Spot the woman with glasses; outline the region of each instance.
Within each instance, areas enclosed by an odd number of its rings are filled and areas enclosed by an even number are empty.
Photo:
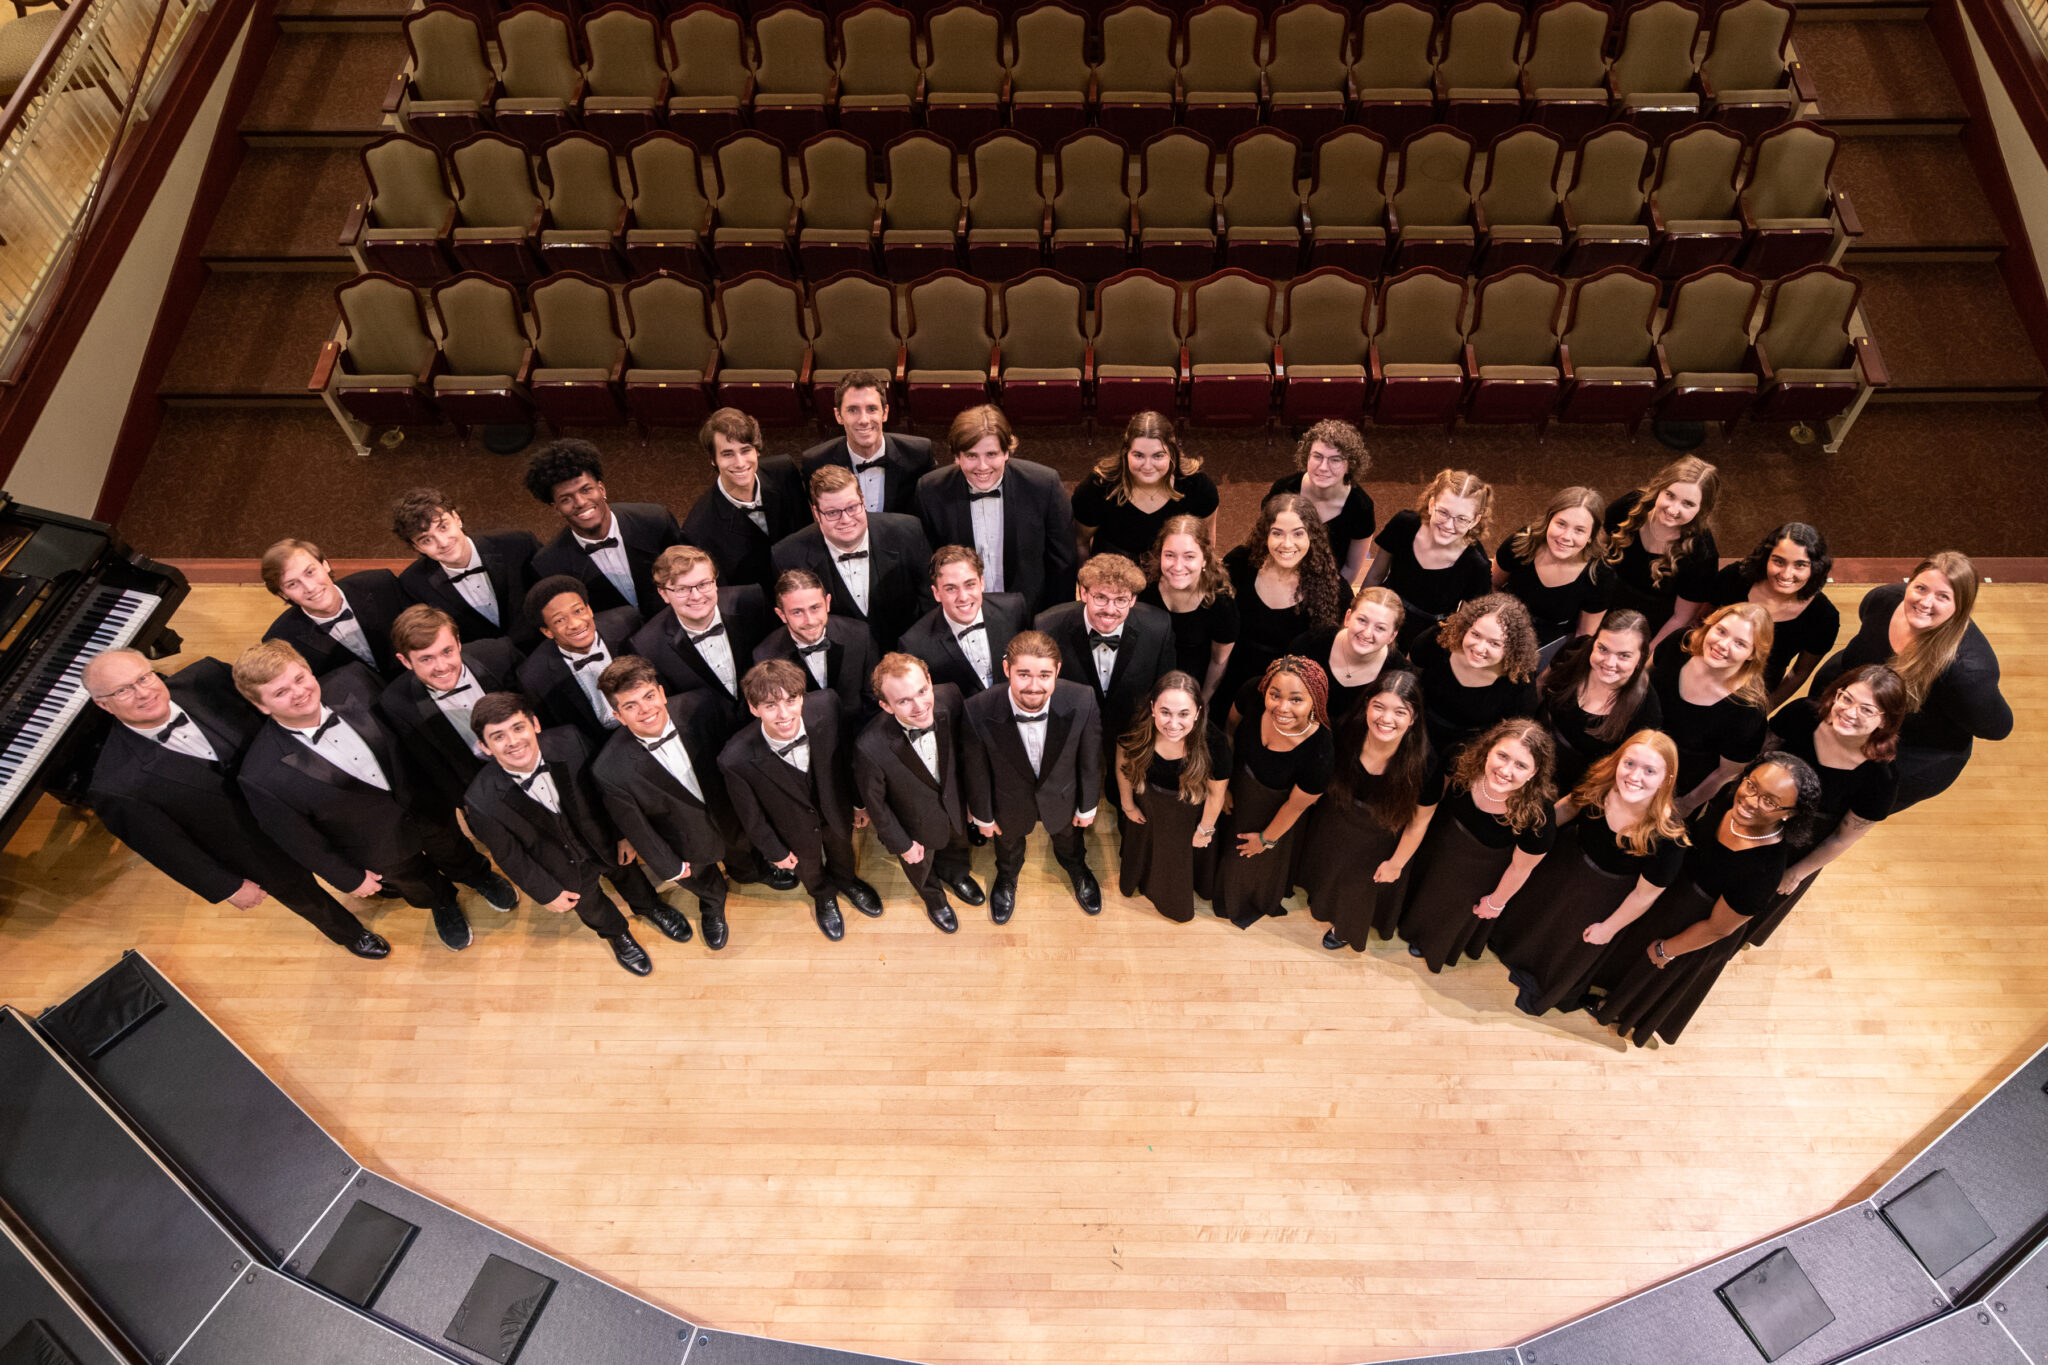
[[[1150,582],[1137,601],[1166,610],[1172,624],[1177,664],[1201,680],[1203,701],[1211,701],[1240,634],[1240,617],[1230,578],[1215,552],[1207,523],[1192,516],[1173,516],[1164,523],[1150,551],[1141,564]]]
[[[1492,487],[1464,470],[1441,470],[1424,491],[1417,509],[1395,513],[1373,541],[1376,547],[1365,580],[1368,586],[1386,586],[1401,596],[1407,616],[1401,639],[1404,649],[1433,631],[1463,602],[1487,593],[1491,583],[1491,569],[1480,542],[1486,533],[1493,495]]]
[[[1102,459],[1076,487],[1070,500],[1081,555],[1116,552],[1138,562],[1154,544],[1167,520],[1181,516],[1193,517],[1207,526],[1217,510],[1220,498],[1214,481],[1200,471],[1201,460],[1182,451],[1172,422],[1159,412],[1138,412],[1128,423],[1118,450]]]
[[[1538,704],[1536,715],[1550,726],[1557,748],[1557,782],[1562,789],[1573,789],[1593,763],[1613,752],[1628,734],[1661,728],[1662,707],[1651,684],[1651,658],[1646,645],[1650,631],[1640,614],[1622,607],[1605,612],[1593,633],[1573,640],[1537,678]]]
[[[1300,878],[1312,916],[1329,926],[1321,942],[1324,949],[1363,952],[1375,929],[1383,940],[1393,937],[1406,886],[1399,878],[1383,883],[1373,875],[1389,859],[1418,813],[1423,787],[1436,773],[1422,724],[1421,684],[1411,672],[1385,671],[1362,690],[1362,701],[1337,728],[1335,766],[1328,791],[1311,813],[1299,860]]]
[[[1336,754],[1329,730],[1325,675],[1314,661],[1287,655],[1268,665],[1260,685],[1263,705],[1240,721],[1231,742],[1233,767],[1215,877],[1214,912],[1243,930],[1263,917],[1285,915],[1282,902],[1293,888],[1298,824],[1328,786]]]
[[[1240,631],[1217,696],[1232,699],[1247,680],[1262,678],[1267,667],[1303,632],[1336,626],[1351,595],[1337,572],[1315,506],[1305,497],[1283,494],[1268,498],[1259,518],[1243,542],[1223,557],[1240,616]]]
[[[1819,795],[1820,780],[1805,762],[1784,753],[1768,753],[1747,764],[1738,780],[1692,817],[1688,824],[1689,845],[1680,875],[1644,916],[1621,937],[1594,982],[1606,990],[1594,1017],[1640,1047],[1654,1037],[1673,1044],[1771,902],[1786,862],[1788,837],[1797,835]]]
[[[1294,454],[1297,472],[1272,482],[1267,497],[1283,493],[1305,495],[1315,506],[1331,545],[1332,556],[1347,583],[1357,584],[1363,574],[1376,522],[1374,502],[1360,484],[1372,465],[1363,437],[1351,423],[1327,418],[1311,426],[1298,441]]]
[[[1688,817],[1731,780],[1761,748],[1765,732],[1763,669],[1772,641],[1772,624],[1764,609],[1748,602],[1720,607],[1684,635],[1673,637],[1656,651],[1652,673],[1666,733],[1672,738],[1679,752],[1678,809]]]
[[[1764,608],[1773,621],[1773,643],[1764,669],[1764,683],[1769,692],[1767,708],[1774,710],[1797,693],[1836,642],[1840,627],[1839,613],[1824,592],[1832,562],[1824,537],[1813,526],[1791,521],[1768,532],[1746,558],[1719,571],[1708,599],[1713,607],[1746,600]]]
[[[1334,627],[1302,634],[1289,644],[1288,651],[1322,663],[1329,680],[1329,710],[1332,725],[1341,727],[1363,695],[1387,672],[1409,669],[1412,664],[1395,642],[1404,613],[1397,595],[1384,588],[1362,588],[1353,593],[1344,619]],[[1241,689],[1235,705],[1240,714],[1247,712],[1249,692]]]
[[[1418,641],[1414,649],[1425,696],[1425,723],[1433,750],[1449,760],[1474,736],[1506,718],[1534,715],[1538,697],[1533,682],[1537,653],[1534,630],[1520,601],[1503,593],[1489,593],[1465,601],[1441,624],[1434,637]]]
[[[1605,559],[1617,577],[1613,604],[1641,612],[1654,630],[1652,651],[1666,638],[1687,628],[1705,607],[1719,564],[1710,520],[1718,495],[1718,473],[1714,465],[1689,456],[1665,466],[1648,483],[1609,504],[1603,521],[1609,536]]]
[[[1558,492],[1539,519],[1504,540],[1495,555],[1492,579],[1494,589],[1516,596],[1527,607],[1538,638],[1540,665],[1544,667],[1569,640],[1590,634],[1609,605],[1614,589],[1613,576],[1604,559],[1605,535],[1600,523],[1605,503],[1597,490],[1577,485]]]
[[[1124,897],[1145,896],[1164,917],[1185,924],[1193,919],[1195,896],[1209,894],[1210,850],[1232,770],[1230,744],[1211,724],[1195,678],[1176,669],[1161,676],[1138,723],[1121,740],[1115,774],[1122,817],[1119,884]]]

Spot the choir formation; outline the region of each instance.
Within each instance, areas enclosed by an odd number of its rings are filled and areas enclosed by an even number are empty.
[[[315,543],[287,538],[264,554],[262,576],[287,609],[231,666],[205,658],[166,678],[130,650],[96,656],[86,686],[117,722],[94,775],[94,806],[114,833],[195,894],[247,908],[274,897],[360,958],[390,951],[336,896],[401,898],[428,911],[449,949],[471,942],[456,883],[509,912],[519,896],[582,919],[636,975],[652,965],[615,900],[677,942],[696,932],[657,888],[687,887],[709,947],[726,945],[731,882],[803,892],[827,938],[843,937],[842,902],[877,917],[884,903],[856,866],[860,828],[898,860],[935,927],[956,932],[955,901],[1010,920],[1029,834],[1041,825],[1085,913],[1102,905],[1083,830],[1114,821],[1120,890],[1185,923],[1202,900],[1240,929],[1277,914],[1298,887],[1333,952],[1398,935],[1433,972],[1493,949],[1530,1013],[1583,1008],[1637,1043],[1675,1039],[1738,947],[1764,941],[1826,866],[1892,813],[1945,790],[1982,740],[2011,731],[1992,648],[1970,620],[1979,578],[1962,553],[1934,553],[1904,582],[1869,591],[1844,645],[1821,532],[1789,522],[1723,569],[1711,528],[1719,478],[1711,463],[1682,458],[1618,499],[1573,486],[1488,555],[1493,490],[1475,474],[1447,469],[1383,524],[1361,482],[1370,462],[1361,434],[1340,421],[1310,427],[1245,541],[1219,556],[1209,534],[1219,495],[1163,415],[1145,413],[1069,496],[1054,471],[1027,460],[998,408],[962,412],[937,464],[930,441],[887,431],[886,380],[854,371],[836,394],[843,435],[793,459],[762,457],[758,424],[735,408],[714,412],[699,436],[718,478],[680,524],[666,506],[611,501],[594,447],[559,439],[531,458],[524,483],[565,525],[545,546],[527,532],[473,534],[441,491],[414,489],[394,509],[393,532],[420,556],[406,569],[335,576]],[[993,844],[994,880],[984,892],[970,860]]]

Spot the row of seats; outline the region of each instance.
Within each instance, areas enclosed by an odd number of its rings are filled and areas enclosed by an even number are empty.
[[[1719,263],[1768,279],[1834,258],[1861,229],[1851,205],[1829,182],[1838,139],[1831,131],[1801,121],[1762,133],[1752,144],[1721,125],[1697,124],[1668,137],[1658,158],[1642,129],[1614,124],[1581,139],[1568,178],[1560,178],[1566,146],[1554,131],[1527,124],[1496,137],[1482,163],[1469,133],[1439,124],[1403,144],[1389,194],[1387,145],[1367,129],[1341,128],[1316,144],[1309,184],[1297,181],[1298,143],[1271,128],[1239,135],[1219,159],[1210,142],[1183,128],[1158,134],[1139,151],[1139,193],[1129,192],[1130,149],[1101,130],[1083,130],[1055,148],[1048,196],[1039,146],[1011,131],[984,136],[962,157],[931,132],[910,132],[886,147],[881,182],[866,144],[832,131],[804,143],[793,188],[781,147],[755,132],[736,133],[714,149],[711,187],[701,185],[698,149],[674,133],[656,130],[633,143],[621,165],[607,145],[585,132],[562,133],[543,149],[537,183],[523,147],[496,133],[473,134],[443,160],[422,140],[390,134],[362,152],[370,188],[342,235],[362,266],[426,284],[468,268],[522,284],[564,268],[616,281],[663,269],[698,279],[756,271],[820,279],[848,270],[877,270],[903,282],[955,265],[998,282],[1045,265],[1087,281],[1136,265],[1192,280],[1224,264],[1279,278],[1327,264],[1370,277],[1423,265],[1483,275],[1522,264],[1579,275],[1620,263],[1673,279]]]
[[[829,414],[837,379],[856,368],[891,376],[896,406],[915,424],[941,428],[965,407],[998,401],[1014,422],[1122,421],[1142,410],[1176,412],[1204,424],[1309,423],[1329,416],[1386,423],[1521,423],[1542,432],[1550,420],[1625,424],[1632,436],[1644,415],[1732,425],[1747,414],[1815,422],[1841,413],[1887,379],[1873,343],[1849,333],[1861,289],[1833,266],[1811,266],[1780,281],[1758,323],[1763,282],[1722,265],[1680,280],[1659,317],[1660,281],[1628,267],[1610,267],[1575,283],[1522,265],[1474,282],[1425,265],[1375,285],[1336,267],[1313,271],[1284,284],[1229,268],[1189,285],[1138,269],[1101,283],[1089,310],[1085,285],[1052,271],[1034,271],[999,288],[958,270],[939,271],[905,288],[853,272],[810,289],[758,272],[706,286],[664,272],[616,289],[579,273],[558,274],[526,290],[470,271],[433,287],[430,311],[414,287],[386,274],[366,274],[336,289],[342,330],[325,348],[311,384],[340,410],[373,427],[449,421],[462,428],[545,419],[555,427],[607,424],[694,428],[714,406],[738,406],[771,425]]]
[[[791,150],[831,125],[878,146],[920,125],[961,144],[1006,126],[1049,144],[1091,123],[1135,143],[1180,123],[1220,143],[1264,123],[1309,142],[1345,123],[1359,123],[1397,141],[1438,120],[1485,139],[1527,121],[1575,138],[1608,121],[1634,122],[1658,137],[1705,117],[1751,135],[1789,120],[1814,96],[1788,47],[1794,9],[1789,0],[1733,0],[1720,6],[1702,40],[1703,9],[1689,0],[1641,0],[1619,16],[1598,0],[1551,0],[1532,15],[1511,0],[1462,0],[1443,14],[1421,0],[1380,0],[1354,17],[1328,0],[1293,0],[1268,21],[1241,0],[1208,0],[1183,17],[1150,0],[1126,0],[1100,17],[1101,59],[1088,60],[1089,16],[1059,0],[1041,0],[1012,16],[963,0],[926,15],[921,48],[914,16],[884,0],[866,0],[835,21],[800,4],[775,5],[744,30],[736,14],[694,3],[661,20],[627,4],[609,4],[577,20],[537,2],[495,17],[496,65],[475,15],[446,3],[429,4],[403,21],[411,59],[386,102],[405,128],[445,149],[489,126],[535,149],[578,125],[620,149],[661,125],[707,144],[750,126]]]

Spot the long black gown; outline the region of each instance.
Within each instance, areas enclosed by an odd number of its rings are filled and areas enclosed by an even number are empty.
[[[1213,646],[1219,644],[1234,645],[1239,638],[1240,622],[1237,600],[1230,591],[1219,591],[1212,602],[1181,612],[1168,609],[1156,583],[1139,594],[1138,602],[1165,610],[1172,626],[1177,666],[1202,682],[1206,682]]]
[[[1186,759],[1165,759],[1155,752],[1135,801],[1145,823],[1121,820],[1119,890],[1127,897],[1145,896],[1164,917],[1184,924],[1193,918],[1195,898],[1210,896],[1215,838],[1208,849],[1194,849],[1193,841],[1205,804],[1181,798],[1178,784]],[[1231,771],[1230,747],[1224,736],[1212,726],[1206,736],[1212,778],[1223,781]]]
[[[1528,610],[1540,646],[1546,647],[1575,635],[1580,615],[1605,613],[1611,604],[1615,589],[1615,574],[1600,558],[1584,565],[1572,580],[1555,588],[1544,584],[1536,571],[1533,553],[1526,559],[1512,553],[1512,537],[1497,548],[1494,563],[1505,576],[1501,589],[1520,600]]]
[[[1549,724],[1556,749],[1555,787],[1561,794],[1569,794],[1592,764],[1612,752],[1630,735],[1644,729],[1660,729],[1662,722],[1662,706],[1655,688],[1646,689],[1640,703],[1615,740],[1600,739],[1594,733],[1609,717],[1590,713],[1580,705],[1575,692],[1554,703],[1539,700],[1537,718]]]
[[[1836,831],[1847,816],[1854,815],[1873,823],[1882,822],[1893,809],[1899,780],[1894,763],[1866,760],[1849,769],[1825,766],[1818,759],[1813,737],[1821,721],[1817,705],[1809,696],[1787,704],[1770,721],[1773,748],[1805,760],[1821,779],[1821,794],[1815,805],[1815,817],[1796,839],[1786,841],[1787,867],[1795,864]],[[1747,942],[1752,945],[1764,944],[1822,874],[1817,871],[1788,894],[1776,896],[1750,927]]]
[[[1503,719],[1535,715],[1539,699],[1533,681],[1514,681],[1501,674],[1484,687],[1470,687],[1459,681],[1447,651],[1432,638],[1417,641],[1413,661],[1422,683],[1425,721],[1433,751],[1449,763],[1464,744]]]
[[[1365,771],[1354,754],[1340,760],[1350,767],[1349,793],[1334,785],[1309,812],[1297,866],[1312,917],[1330,925],[1336,936],[1356,952],[1364,952],[1370,935],[1376,932],[1382,940],[1393,939],[1409,879],[1406,872],[1392,883],[1375,883],[1372,873],[1395,852],[1405,825],[1388,830],[1372,814],[1368,805],[1384,776]]]
[[[1686,701],[1680,690],[1680,673],[1689,656],[1684,653],[1682,634],[1673,634],[1659,647],[1653,660],[1652,685],[1658,696],[1664,729],[1678,751],[1679,763],[1676,791],[1682,796],[1692,791],[1712,773],[1723,758],[1745,763],[1761,750],[1766,728],[1765,712],[1731,694],[1707,706]]]
[[[1555,837],[1555,823],[1547,806],[1538,822],[1518,835],[1501,817],[1478,809],[1468,790],[1445,795],[1441,774],[1424,786],[1423,805],[1438,805],[1428,831],[1407,870],[1409,889],[1399,920],[1399,934],[1418,952],[1433,974],[1456,962],[1460,954],[1479,956],[1467,946],[1490,935],[1493,923],[1472,913],[1477,901],[1492,891],[1518,851],[1541,855],[1549,852]]]
[[[1223,561],[1232,581],[1239,619],[1238,637],[1215,697],[1232,698],[1247,680],[1257,679],[1274,660],[1284,654],[1293,640],[1314,626],[1299,602],[1281,610],[1269,606],[1259,597],[1256,587],[1256,571],[1251,568],[1242,548],[1230,550]],[[1348,602],[1348,596],[1340,587],[1335,590],[1338,601]]]
[[[1333,559],[1341,573],[1354,542],[1372,537],[1376,524],[1376,508],[1371,496],[1355,483],[1349,485],[1346,500],[1338,516],[1322,523],[1331,547]],[[1301,494],[1305,475],[1298,471],[1272,482],[1265,499],[1282,494]]]
[[[1305,821],[1300,819],[1274,846],[1251,858],[1238,856],[1238,836],[1265,829],[1296,787],[1313,796],[1326,790],[1334,765],[1334,743],[1325,725],[1285,752],[1267,748],[1261,738],[1262,711],[1243,717],[1232,742],[1231,812],[1220,823],[1215,841],[1217,863],[1213,904],[1215,913],[1243,929],[1265,916],[1283,912],[1281,904],[1293,888],[1295,855]]]

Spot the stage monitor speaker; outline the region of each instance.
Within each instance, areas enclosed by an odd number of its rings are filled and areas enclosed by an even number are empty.
[[[1816,1220],[1541,1335],[1521,1346],[1522,1365],[1758,1365],[1766,1359],[1788,1365],[1821,1365],[1928,1320],[1950,1305],[1872,1204],[1860,1204]],[[1803,1283],[1812,1295],[1780,1293]]]
[[[226,1297],[169,1365],[455,1365],[454,1358],[268,1267],[253,1266],[240,1277]]]
[[[1990,1285],[1972,1306],[1972,1310],[1988,1310],[2014,1339],[2033,1365],[2048,1365],[2048,1242],[2043,1242],[2026,1258],[2013,1267],[1999,1280]]]
[[[0,1221],[0,1365],[128,1365],[120,1350],[96,1327],[85,1309],[4,1223]]]
[[[116,966],[41,1016],[37,1024],[167,1158],[191,1186],[208,1198],[273,1265],[281,1265],[359,1170],[358,1164],[205,1015],[140,954],[130,951]]]
[[[246,1268],[247,1254],[230,1231],[211,1215],[18,1011],[0,1008],[0,1198],[136,1350],[153,1361],[169,1358]]]
[[[1839,1365],[2028,1365],[2027,1358],[1990,1312],[1979,1307],[1966,1307],[1845,1359]]]
[[[690,1346],[686,1365],[912,1365],[902,1360],[753,1336],[698,1329]]]

